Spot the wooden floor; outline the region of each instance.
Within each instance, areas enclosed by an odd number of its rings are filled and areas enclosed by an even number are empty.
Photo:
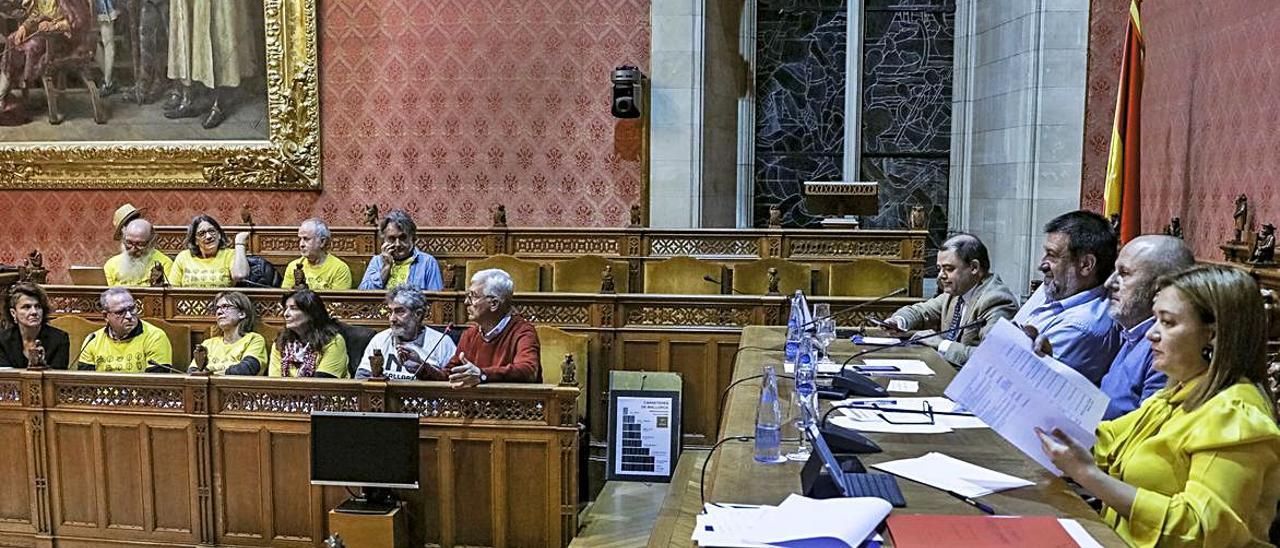
[[[654,527],[660,515],[666,512],[664,501],[678,502],[697,499],[672,492],[689,490],[695,494],[699,485],[699,476],[708,452],[704,450],[687,450],[682,452],[670,484],[613,481],[607,482],[594,503],[581,517],[582,528],[569,547],[597,548],[632,547],[650,545]],[[690,538],[692,534],[691,530],[684,533],[683,541],[677,536],[666,534],[676,544],[691,544]],[[658,546],[671,545],[664,542]]]

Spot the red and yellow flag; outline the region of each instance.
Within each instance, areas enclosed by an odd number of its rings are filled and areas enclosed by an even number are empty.
[[[1104,211],[1108,218],[1118,214],[1120,219],[1120,242],[1124,243],[1141,234],[1140,181],[1140,107],[1143,84],[1144,46],[1139,15],[1140,0],[1131,0],[1129,25],[1126,31],[1116,107],[1105,182]]]

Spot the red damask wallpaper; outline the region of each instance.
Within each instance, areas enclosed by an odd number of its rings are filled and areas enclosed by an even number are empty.
[[[1242,192],[1250,198],[1253,226],[1280,221],[1280,131],[1280,63],[1273,54],[1280,41],[1280,4],[1267,0],[1220,0],[1210,3],[1188,0],[1144,3],[1143,23],[1148,43],[1143,121],[1143,198],[1145,231],[1156,232],[1174,215],[1181,216],[1189,242],[1200,258],[1222,258],[1218,245],[1229,239],[1232,231],[1233,199]]]
[[[228,223],[238,222],[241,204],[249,204],[259,224],[292,224],[314,215],[342,225],[361,224],[364,204],[377,203],[383,212],[394,206],[409,210],[421,226],[488,225],[490,204],[504,203],[512,226],[624,226],[629,220],[629,208],[645,201],[639,126],[609,116],[611,68],[630,63],[648,71],[650,0],[321,0],[320,38],[324,189],[323,193],[200,191],[0,191],[0,262],[15,264],[31,249],[42,249],[52,282],[67,282],[67,265],[99,263],[117,249],[110,235],[111,212],[125,201],[150,209],[150,216],[161,224],[180,224],[205,211]]]
[[[1130,0],[1090,0],[1089,36],[1082,169],[1081,208],[1102,212],[1107,158],[1114,115],[1117,88]]]
[[[1280,63],[1270,54],[1280,39],[1280,4],[1266,0],[1224,0],[1208,3],[1191,0],[1170,0],[1143,3],[1142,20],[1146,41],[1146,79],[1143,98],[1142,182],[1145,232],[1158,233],[1173,215],[1181,217],[1188,242],[1200,258],[1221,258],[1218,245],[1231,237],[1234,196],[1242,193],[1250,197],[1254,229],[1263,222],[1280,223],[1280,132]],[[1082,206],[1101,210],[1106,156],[1128,0],[1092,0]]]

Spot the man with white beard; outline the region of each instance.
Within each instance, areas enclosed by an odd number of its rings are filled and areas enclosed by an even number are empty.
[[[152,224],[145,219],[137,218],[127,223],[122,231],[121,244],[121,253],[107,260],[103,267],[108,286],[149,286],[150,276],[155,263],[160,263],[166,273],[173,261],[155,248],[155,233]]]
[[[368,344],[354,376],[359,379],[369,378],[372,374],[371,359],[375,350],[381,351],[384,361],[384,376],[390,380],[412,380],[418,377],[420,367],[439,369],[453,357],[457,346],[450,337],[423,324],[427,311],[427,302],[425,296],[420,290],[408,285],[400,285],[387,292],[386,299],[390,328],[375,334]]]

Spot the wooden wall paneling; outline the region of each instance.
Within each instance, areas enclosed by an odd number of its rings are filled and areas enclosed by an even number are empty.
[[[498,546],[494,531],[499,512],[498,504],[502,486],[498,484],[501,480],[495,454],[495,447],[492,439],[479,439],[466,436],[451,437],[452,450],[448,457],[452,462],[452,514],[446,517],[452,524],[453,533],[452,544],[483,546]]]
[[[279,421],[267,428],[271,482],[266,484],[272,486],[270,493],[272,520],[272,542],[293,541],[308,543],[313,542],[317,533],[323,533],[322,521],[325,509],[318,508],[321,504],[321,489],[310,485],[310,457],[309,424]],[[321,525],[320,531],[316,531],[316,525]]]
[[[26,413],[17,409],[11,410],[0,408],[0,439],[8,442],[0,444],[0,486],[4,486],[5,495],[0,498],[0,531],[10,530],[27,533],[34,533],[33,518],[35,508],[32,502],[35,496],[33,483],[28,480],[32,477],[31,440],[28,432]],[[16,390],[18,383],[12,383]]]
[[[559,478],[552,475],[553,468],[549,463],[554,463],[559,451],[557,440],[512,438],[508,437],[500,443],[502,489],[500,498],[501,516],[498,522],[503,546],[551,546],[560,542],[559,538],[551,538],[552,532],[559,529],[557,515],[559,508],[548,508],[548,498],[544,494],[554,487],[558,489],[560,485]]]
[[[270,515],[268,511],[270,500],[267,465],[270,461],[265,429],[262,425],[233,421],[217,421],[213,430],[214,473],[216,489],[217,543],[244,544],[263,546],[269,544]]]
[[[97,529],[102,522],[100,510],[102,498],[98,490],[100,484],[98,470],[99,452],[95,450],[95,424],[90,420],[69,418],[63,419],[52,414],[49,418],[50,430],[50,454],[55,457],[51,463],[51,497],[54,502],[54,528],[79,527]]]
[[[138,422],[128,424],[99,421],[95,423],[97,435],[95,441],[100,450],[102,476],[99,485],[101,489],[106,528],[140,531],[147,529],[144,518],[149,509],[145,507],[151,502],[142,494],[150,478],[144,478],[143,469],[152,464],[142,448],[142,438],[147,435],[145,425]]]

